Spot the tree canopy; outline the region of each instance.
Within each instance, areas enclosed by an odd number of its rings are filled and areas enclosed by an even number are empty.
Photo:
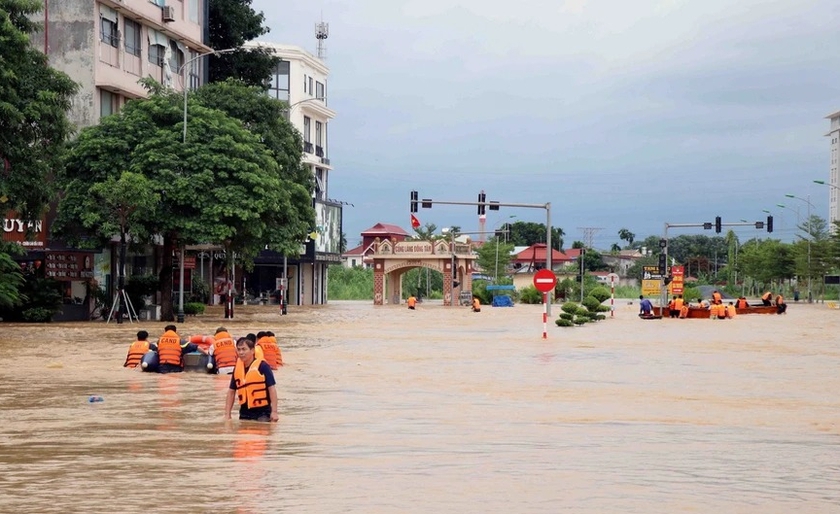
[[[186,143],[182,143],[183,115],[181,94],[157,90],[148,99],[129,102],[117,115],[105,117],[99,125],[84,129],[69,149],[66,168],[59,178],[66,191],[54,229],[59,236],[74,236],[73,223],[79,214],[77,204],[83,204],[90,188],[114,179],[119,170],[140,174],[148,180],[148,188],[163,199],[156,207],[133,221],[132,230],[140,234],[161,234],[164,241],[164,256],[172,251],[175,244],[217,243],[235,251],[247,265],[260,250],[267,246],[282,253],[294,253],[315,220],[310,198],[305,189],[286,180],[271,152],[261,141],[259,136],[246,129],[241,122],[218,110],[202,106],[197,95],[189,97],[189,118]],[[172,268],[164,265],[161,273],[164,319],[171,319]],[[100,217],[104,224],[108,209],[97,209],[89,218]],[[88,235],[100,236],[97,229],[88,229]]]
[[[5,209],[15,210],[21,218],[37,220],[45,206],[54,196],[49,177],[59,166],[61,150],[72,131],[72,127],[66,115],[78,86],[67,75],[50,67],[43,52],[31,46],[29,35],[39,27],[30,17],[41,10],[42,2],[35,0],[0,0],[0,204]]]
[[[209,0],[209,43],[211,47],[218,50],[242,47],[245,43],[268,33],[270,29],[264,25],[265,18],[262,12],[257,13],[251,6],[253,0]],[[210,82],[220,82],[230,78],[238,79],[249,85],[263,88],[267,87],[268,80],[280,59],[265,50],[248,50],[242,49],[235,52],[209,56],[209,74]]]

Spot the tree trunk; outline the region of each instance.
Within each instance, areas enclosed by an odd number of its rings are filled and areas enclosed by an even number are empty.
[[[174,242],[175,240],[172,234],[165,234],[163,242],[163,254],[161,270],[159,275],[161,290],[161,321],[175,321],[175,315],[173,309],[172,293],[173,287],[173,271],[172,260],[173,252],[175,247]]]

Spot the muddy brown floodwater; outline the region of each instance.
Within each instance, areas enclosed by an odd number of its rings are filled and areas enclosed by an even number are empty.
[[[275,306],[238,308],[235,320],[225,320],[216,308],[179,326],[181,335],[210,333],[223,324],[236,336],[271,328],[277,335],[287,366],[277,372],[280,421],[272,425],[222,420],[228,378],[198,373],[159,375],[122,369],[127,347],[141,328],[159,337],[164,323],[74,323],[39,325],[0,324],[0,512],[65,513],[69,512],[406,513],[607,513],[840,513],[840,312],[821,305],[791,304],[787,316],[752,315],[730,320],[639,320],[625,301],[614,318],[581,328],[549,328],[549,340],[542,340],[541,306],[485,307],[481,313],[424,302],[415,312],[396,306],[375,307],[366,302],[336,302],[326,306],[292,309],[280,317]],[[102,403],[87,403],[90,394],[103,396]]]

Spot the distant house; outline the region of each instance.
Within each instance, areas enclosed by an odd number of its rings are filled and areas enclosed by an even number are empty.
[[[510,263],[511,267],[519,273],[526,273],[545,268],[547,253],[547,248],[545,243],[537,243],[525,248],[516,247],[511,258]],[[556,269],[572,262],[579,256],[579,250],[571,250],[566,253],[561,251],[552,249],[551,257],[552,261],[552,268]],[[578,252],[573,256],[568,254],[568,252]]]
[[[364,261],[373,251],[372,245],[378,237],[380,240],[391,239],[397,242],[402,242],[411,235],[397,225],[382,223],[378,223],[361,233],[362,239],[362,244],[345,252],[341,256],[341,260],[344,267],[353,267],[357,266],[370,267],[370,263]]]
[[[637,250],[622,250],[616,254],[602,254],[602,259],[606,265],[610,266],[620,277],[626,277],[629,269],[639,259],[644,256]]]

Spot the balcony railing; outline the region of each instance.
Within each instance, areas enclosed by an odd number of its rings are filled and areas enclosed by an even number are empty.
[[[324,157],[324,150],[322,146],[316,146],[315,149],[315,155],[319,157]]]
[[[313,154],[313,144],[310,142],[304,142],[303,149],[305,153]]]
[[[328,166],[330,165],[330,159],[325,157],[321,157],[320,160],[321,163]]]

